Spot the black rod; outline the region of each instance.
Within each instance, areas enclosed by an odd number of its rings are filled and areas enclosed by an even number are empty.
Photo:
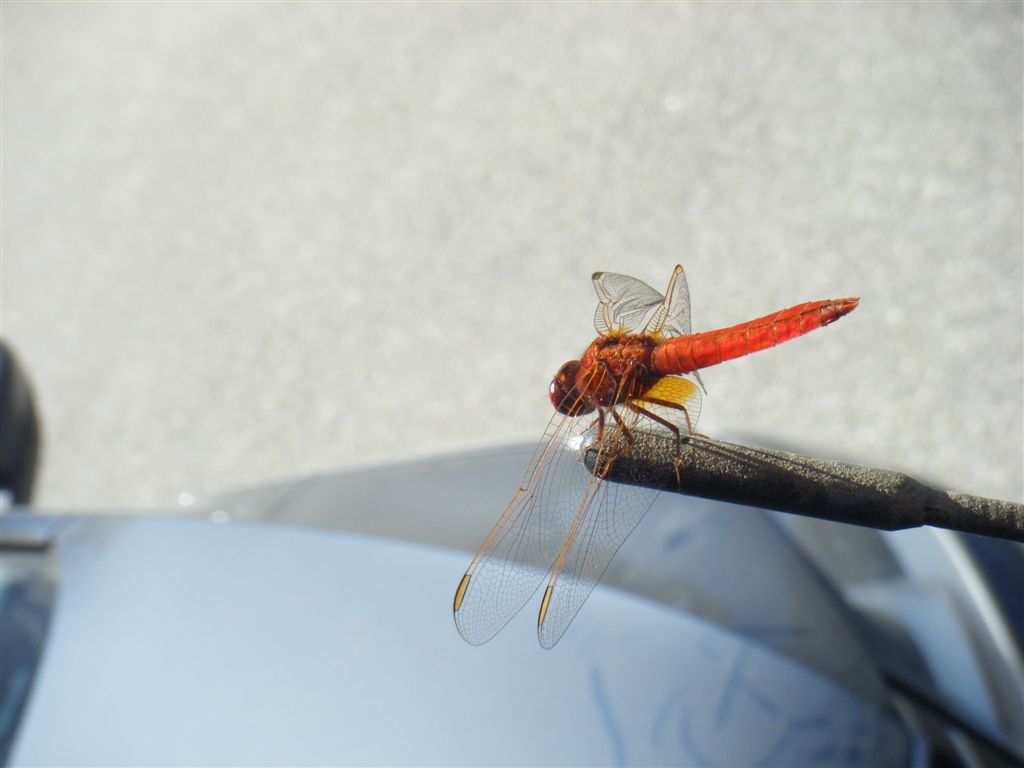
[[[728,443],[694,435],[682,440],[677,480],[675,436],[634,432],[635,443],[610,463],[605,479],[723,501],[888,530],[893,530],[928,525],[1024,542],[1024,508],[1022,504],[936,489],[898,472]],[[584,460],[592,471],[598,451],[590,445]]]

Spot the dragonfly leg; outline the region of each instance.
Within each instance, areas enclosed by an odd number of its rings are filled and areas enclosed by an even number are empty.
[[[616,446],[610,449],[602,447],[598,455],[600,461],[595,467],[595,475],[604,478],[618,456],[628,452],[635,442],[632,432],[619,415],[613,408],[608,410],[619,429],[619,433],[626,444],[623,448]],[[604,437],[598,437],[598,443],[602,441]]]
[[[583,432],[590,432],[596,428],[594,440],[585,447],[583,454],[578,457],[578,461],[583,461],[586,454],[593,453],[600,457],[600,451],[596,446],[601,444],[604,438],[605,427],[606,425],[605,408],[599,406],[596,411],[597,415]]]
[[[614,402],[620,402],[624,399],[623,392],[633,387],[635,377],[629,372],[618,384],[611,399],[612,405],[606,409],[598,406],[597,413],[598,420],[597,433],[597,442],[604,440],[604,429],[605,425],[604,412],[608,412],[622,430],[628,442],[627,451],[634,442],[622,419],[615,413]],[[607,364],[601,364],[601,381],[603,382],[605,376],[614,381]]]
[[[636,443],[632,433],[616,410],[615,404],[628,401],[636,384],[635,372],[631,364],[626,374],[618,382],[609,407],[598,405],[597,410],[598,415],[596,423],[598,427],[594,443],[587,448],[587,452],[596,451],[598,462],[594,475],[604,478],[617,456],[629,450]],[[625,442],[624,448],[617,444],[612,447],[605,446],[607,419],[606,414],[610,414],[619,429],[619,434]],[[606,365],[602,365],[611,381],[615,381]]]
[[[675,453],[674,468],[677,486],[681,488],[681,468],[682,464],[681,451],[681,430],[670,421],[642,407],[634,401],[630,401],[627,406],[635,412],[652,420],[672,431],[675,437]],[[692,434],[692,425],[685,407],[674,403],[669,403],[653,400],[644,401],[682,409],[687,420],[688,427]]]
[[[688,434],[693,435],[697,434],[694,430],[692,421],[690,417],[688,409],[683,405],[673,401],[650,397],[642,397],[643,401],[649,403],[657,405],[675,410],[682,411],[687,424],[687,430]]]
[[[623,437],[626,442],[626,446],[622,453],[624,453],[634,446],[635,441],[631,431],[616,411],[612,410],[611,412],[614,419],[619,427]]]

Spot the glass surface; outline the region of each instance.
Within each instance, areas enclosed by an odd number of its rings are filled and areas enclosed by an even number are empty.
[[[44,643],[55,593],[55,582],[50,561],[45,551],[0,548],[0,764],[5,763],[30,693]]]

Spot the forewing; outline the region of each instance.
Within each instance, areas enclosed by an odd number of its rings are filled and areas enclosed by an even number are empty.
[[[564,545],[564,552],[556,563],[545,592],[538,624],[538,640],[544,648],[552,648],[563,635],[603,574],[615,553],[647,512],[657,495],[655,490],[603,481],[595,477],[585,498],[581,499]],[[617,428],[609,430],[604,445],[617,446],[621,433]]]
[[[470,564],[457,590],[454,603],[454,619],[459,632],[467,642],[476,645],[491,639],[529,600],[550,571],[573,519],[574,514],[590,483],[591,475],[583,463],[579,445],[586,442],[596,416],[590,414],[574,418],[556,414],[551,420],[543,438],[535,451],[520,487]]]
[[[644,327],[664,303],[664,297],[652,287],[635,278],[615,273],[597,272],[592,277],[598,300],[598,304],[595,314],[595,327],[599,335],[605,336],[614,331],[630,333]]]
[[[550,648],[558,642],[603,574],[618,549],[639,523],[657,496],[657,491],[637,486],[601,481],[599,469],[576,510],[561,550],[555,562],[542,603],[537,637],[543,647]],[[669,423],[677,428],[681,440],[694,431],[700,411],[701,396],[697,385],[686,376],[665,376],[659,378],[638,397],[616,407],[620,419],[608,421],[615,426],[608,429],[595,465],[606,469],[614,457],[628,451],[629,442],[624,430],[635,440],[641,431],[664,430]]]
[[[644,332],[655,334],[659,333],[666,337],[689,335],[691,331],[691,315],[688,285],[685,274],[681,265],[677,265],[674,270],[662,304],[643,328]]]

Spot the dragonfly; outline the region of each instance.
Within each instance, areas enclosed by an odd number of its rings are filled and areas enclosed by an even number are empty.
[[[779,344],[829,324],[858,307],[858,297],[807,302],[727,328],[692,334],[689,290],[683,268],[677,264],[664,295],[634,277],[600,271],[591,276],[598,299],[594,322],[598,335],[581,356],[562,365],[550,384],[549,393],[554,412],[514,495],[473,558],[458,585],[453,602],[454,621],[461,637],[474,646],[487,642],[513,618],[547,580],[538,612],[537,629],[539,644],[549,649],[559,641],[600,579],[614,555],[647,512],[658,491],[604,480],[611,466],[636,443],[638,431],[668,430],[676,441],[676,479],[680,482],[681,442],[694,434],[702,400],[699,370]],[[593,453],[590,471],[582,460],[587,452]]]

